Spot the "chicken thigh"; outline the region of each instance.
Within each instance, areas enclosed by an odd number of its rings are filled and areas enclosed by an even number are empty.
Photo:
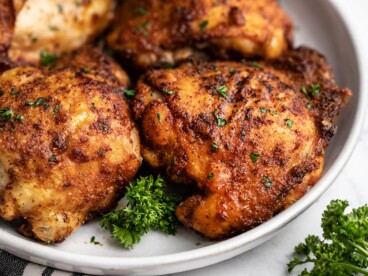
[[[292,204],[302,196],[320,179],[324,162],[325,149],[336,130],[333,120],[343,106],[351,91],[336,86],[331,71],[324,58],[314,51],[306,48],[289,51],[280,59],[260,63],[246,62],[241,63],[229,62],[198,62],[186,63],[175,69],[150,70],[139,81],[137,87],[137,95],[134,101],[134,112],[142,131],[142,156],[153,167],[165,169],[168,176],[173,182],[196,185],[199,191],[186,199],[177,207],[176,214],[182,223],[209,238],[216,239],[234,235],[256,226],[269,219],[276,213]]]
[[[192,0],[188,1],[178,0],[171,1],[157,0],[150,1],[142,0],[125,0],[117,9],[112,28],[107,40],[110,47],[119,52],[123,58],[129,60],[135,65],[142,68],[161,63],[173,63],[193,55],[197,55],[201,52],[208,52],[209,46],[217,56],[225,57],[234,52],[246,57],[253,56],[259,56],[269,58],[276,58],[291,46],[292,24],[290,19],[280,7],[276,0],[230,0],[226,1],[208,0]]]
[[[3,35],[0,34],[0,51],[6,50],[8,59],[19,64],[36,64],[39,60],[41,51],[46,51],[60,54],[64,52],[69,52],[79,48],[89,42],[105,28],[112,18],[115,5],[115,0],[96,0],[92,1],[78,0],[66,0],[62,1],[52,0],[8,0],[3,3],[0,8],[0,20],[3,19],[3,23],[0,29],[4,29]]]
[[[95,213],[109,210],[114,207],[117,201],[124,191],[125,186],[133,177],[141,164],[140,143],[137,129],[131,117],[129,106],[120,92],[127,86],[127,76],[110,58],[103,55],[97,50],[90,48],[86,48],[65,56],[54,62],[50,58],[47,66],[41,68],[29,67],[20,67],[9,70],[0,75],[0,216],[6,220],[20,219],[21,223],[19,230],[21,234],[49,243],[62,241]]]

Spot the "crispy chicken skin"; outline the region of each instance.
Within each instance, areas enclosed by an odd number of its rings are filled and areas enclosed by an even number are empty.
[[[63,57],[51,68],[18,67],[4,72],[0,77],[0,147],[0,216],[6,220],[20,219],[22,223],[19,228],[21,234],[49,243],[62,241],[95,213],[109,210],[114,207],[125,186],[133,177],[141,164],[140,143],[137,129],[132,119],[128,105],[120,93],[112,93],[127,86],[126,74],[108,57],[102,55],[99,51],[90,48],[86,48]]]
[[[69,52],[79,48],[89,42],[105,28],[113,17],[113,10],[115,6],[115,0],[96,0],[92,1],[80,0],[81,1],[69,0],[60,1],[54,0],[0,0],[0,23],[5,23],[0,26],[1,33],[0,36],[0,45],[6,46],[7,55],[10,60],[19,64],[35,64],[39,61],[40,53],[43,50],[60,54],[64,52]]]
[[[145,68],[151,65],[163,63],[172,63],[187,58],[204,48],[206,52],[209,45],[214,47],[216,55],[223,57],[227,57],[229,53],[235,52],[245,57],[258,56],[269,58],[276,58],[291,46],[292,24],[290,19],[280,7],[276,0],[230,0],[226,1],[208,0],[192,0],[188,1],[178,0],[173,1],[155,0],[150,1],[144,0],[125,0],[117,9],[112,29],[107,39],[109,47],[118,51],[123,58],[130,60],[139,67]]]
[[[282,58],[261,64],[228,62],[202,63],[184,63],[176,69],[156,70],[148,71],[139,81],[137,87],[137,95],[134,101],[134,114],[140,125],[142,133],[142,154],[144,159],[154,167],[165,169],[168,176],[172,181],[179,183],[197,184],[198,192],[186,199],[177,207],[176,215],[183,224],[213,240],[237,234],[262,223],[303,196],[321,177],[324,161],[325,150],[336,129],[332,121],[344,104],[351,92],[347,89],[341,89],[335,85],[331,71],[324,58],[312,50],[301,48],[289,52]],[[318,95],[306,97],[300,90],[316,84],[321,86]]]

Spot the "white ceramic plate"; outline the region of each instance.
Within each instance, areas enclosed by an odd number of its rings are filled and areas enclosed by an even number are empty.
[[[176,236],[169,236],[155,232],[151,232],[142,238],[141,242],[131,251],[120,248],[109,236],[108,232],[99,228],[97,222],[92,222],[82,227],[63,243],[59,245],[44,245],[30,240],[19,235],[12,224],[0,220],[0,247],[13,254],[33,262],[65,270],[93,274],[128,274],[153,275],[177,272],[198,268],[225,260],[248,250],[264,242],[273,236],[288,223],[314,203],[332,183],[339,173],[350,156],[356,143],[362,122],[365,108],[366,97],[362,90],[361,73],[359,67],[359,61],[354,43],[350,35],[348,27],[330,2],[325,0],[283,0],[282,4],[293,18],[296,26],[296,44],[304,44],[315,48],[326,55],[333,68],[339,85],[349,87],[354,91],[354,95],[348,105],[342,113],[338,122],[339,130],[332,142],[327,154],[324,176],[312,190],[295,204],[272,219],[254,229],[230,239],[221,242],[213,243],[207,241],[190,231],[180,228]],[[93,235],[103,246],[93,245],[88,242]]]

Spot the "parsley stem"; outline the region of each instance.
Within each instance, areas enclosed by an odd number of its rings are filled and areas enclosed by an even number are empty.
[[[346,242],[350,244],[352,246],[356,248],[359,252],[367,257],[368,257],[368,251],[359,245],[355,243],[350,241],[351,240],[346,240]]]
[[[368,276],[368,271],[364,269],[351,264],[345,263],[330,262],[329,264],[335,266],[337,266],[347,268],[362,274]],[[304,264],[309,262],[316,263],[322,263],[326,261],[319,261],[315,259],[306,259],[305,261],[298,263],[300,264]]]
[[[368,276],[368,271],[364,269],[350,264],[344,263],[331,263],[331,265],[333,265],[342,267],[347,268],[362,274]]]

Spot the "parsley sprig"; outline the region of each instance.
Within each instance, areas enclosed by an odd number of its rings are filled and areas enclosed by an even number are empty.
[[[127,189],[126,196],[128,203],[126,207],[122,209],[108,213],[100,221],[100,226],[110,230],[112,237],[116,239],[124,248],[133,248],[134,244],[138,243],[142,235],[146,234],[151,228],[157,230],[173,235],[176,231],[176,227],[178,223],[175,213],[176,206],[180,200],[175,196],[167,193],[165,180],[159,176],[155,179],[152,175],[145,177],[141,177],[135,185],[131,183]]]
[[[368,204],[355,209],[353,209],[351,213],[345,214],[345,210],[349,205],[347,201],[337,200],[333,200],[327,207],[322,216],[323,239],[313,235],[308,236],[304,242],[295,247],[296,256],[288,265],[288,271],[291,272],[296,266],[308,263],[315,264],[311,271],[304,269],[300,275],[304,276],[309,275],[358,275],[368,275]]]

